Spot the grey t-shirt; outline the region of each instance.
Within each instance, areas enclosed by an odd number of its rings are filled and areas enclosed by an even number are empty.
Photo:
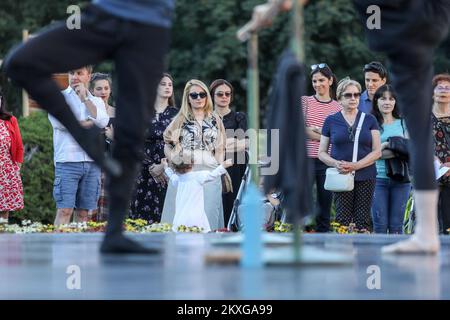
[[[173,14],[175,5],[175,0],[93,0],[93,4],[110,13],[118,17],[146,24],[167,28],[171,28]]]

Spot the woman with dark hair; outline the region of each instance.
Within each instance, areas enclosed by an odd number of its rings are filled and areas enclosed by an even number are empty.
[[[245,113],[231,110],[230,105],[233,100],[233,96],[234,90],[232,85],[227,80],[221,79],[215,79],[210,86],[210,92],[214,102],[214,111],[221,116],[227,136],[226,145],[226,154],[225,159],[233,159],[233,165],[226,169],[232,181],[232,191],[222,194],[225,227],[227,227],[228,223],[233,207],[246,167],[248,161],[246,153],[246,144],[245,133],[247,129],[247,117]]]
[[[107,125],[104,129],[105,149],[107,152],[111,152],[111,144],[113,140],[115,113],[116,108],[111,105],[110,104],[112,89],[112,82],[111,78],[108,74],[100,73],[94,73],[92,75],[89,87],[90,91],[93,95],[102,99],[105,105],[105,109],[109,117],[109,121]],[[101,181],[101,188],[98,203],[98,209],[96,214],[94,209],[93,216],[96,216],[96,221],[105,221],[107,218],[106,214],[107,210],[107,198],[105,188],[105,181],[106,175],[102,170]]]
[[[339,112],[342,108],[336,100],[336,94],[337,80],[330,67],[324,63],[311,65],[311,79],[315,94],[311,96],[302,96],[302,107],[305,121],[307,136],[308,136],[307,145],[308,158],[314,163],[316,190],[317,190],[316,205],[317,210],[316,221],[316,232],[328,232],[330,228],[330,211],[332,199],[332,193],[324,189],[325,176],[325,172],[328,166],[319,160],[318,156],[322,127],[327,117],[332,114]]]
[[[438,158],[441,164],[441,166],[450,167],[450,74],[438,74],[432,79],[433,93],[433,102],[432,117],[433,131],[435,150],[435,154]],[[440,232],[445,234],[449,234],[450,228],[450,169],[445,175],[438,180],[439,187],[438,216]]]
[[[0,177],[0,221],[7,224],[10,212],[19,210],[24,207],[23,198],[23,188],[20,173],[20,167],[23,160],[23,146],[20,131],[17,120],[15,117],[6,112],[6,105],[2,91],[0,90]]]
[[[377,172],[374,199],[372,206],[372,216],[375,233],[380,233],[401,234],[402,230],[404,214],[411,187],[407,167],[404,165],[404,175],[398,174],[393,175],[389,168],[396,160],[398,164],[407,164],[408,155],[399,153],[394,147],[392,142],[394,137],[401,137],[406,150],[406,143],[407,134],[403,122],[400,118],[396,95],[391,85],[382,85],[375,93],[373,97],[373,102],[372,113],[377,120],[381,133],[381,143],[382,155],[381,159],[376,161]]]
[[[162,212],[167,189],[167,178],[164,172],[164,165],[160,162],[164,157],[164,147],[165,145],[163,135],[164,132],[178,112],[178,110],[175,106],[173,83],[173,79],[170,74],[164,73],[159,83],[157,90],[157,97],[154,105],[155,111],[155,115],[151,122],[147,131],[144,152],[144,158],[141,171],[137,178],[134,193],[130,205],[130,217],[134,219],[143,219],[151,223],[160,223]]]

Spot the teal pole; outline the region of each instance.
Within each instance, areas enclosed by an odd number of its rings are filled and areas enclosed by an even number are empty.
[[[304,36],[303,5],[298,1],[294,1],[292,13],[292,35],[291,44],[292,48],[296,55],[297,59],[299,63],[305,61],[305,52],[303,43]],[[301,257],[301,242],[302,222],[300,218],[294,219],[294,238],[293,251],[294,263],[300,263]],[[299,213],[292,213],[300,217]]]
[[[256,32],[252,32],[248,44],[248,70],[247,75],[248,81],[247,100],[249,120],[249,129],[256,131],[256,141],[250,141],[251,144],[256,144],[256,148],[251,148],[254,152],[256,149],[256,154],[250,156],[250,160],[251,181],[245,192],[243,201],[244,211],[243,219],[244,225],[244,239],[242,243],[242,252],[241,265],[245,268],[257,268],[262,267],[263,263],[262,254],[263,249],[262,240],[262,204],[261,202],[262,196],[257,186],[259,185],[259,175],[257,163],[259,148],[259,140],[258,136],[259,124],[259,83],[258,60],[258,37]]]

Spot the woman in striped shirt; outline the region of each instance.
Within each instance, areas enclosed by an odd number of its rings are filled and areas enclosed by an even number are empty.
[[[317,194],[315,207],[318,212],[316,218],[316,232],[328,232],[330,228],[330,211],[332,199],[332,193],[324,189],[325,172],[328,167],[323,162],[319,160],[318,155],[322,127],[325,120],[329,115],[337,113],[342,109],[336,100],[336,92],[337,80],[330,67],[324,63],[311,65],[311,79],[315,94],[311,96],[302,96],[302,105],[308,139],[307,140],[307,148],[308,156],[314,164],[315,176],[314,180],[316,185]]]

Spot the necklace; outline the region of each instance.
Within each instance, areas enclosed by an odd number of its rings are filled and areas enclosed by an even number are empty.
[[[450,117],[450,113],[442,113],[435,110],[434,109],[433,113],[437,118]]]

